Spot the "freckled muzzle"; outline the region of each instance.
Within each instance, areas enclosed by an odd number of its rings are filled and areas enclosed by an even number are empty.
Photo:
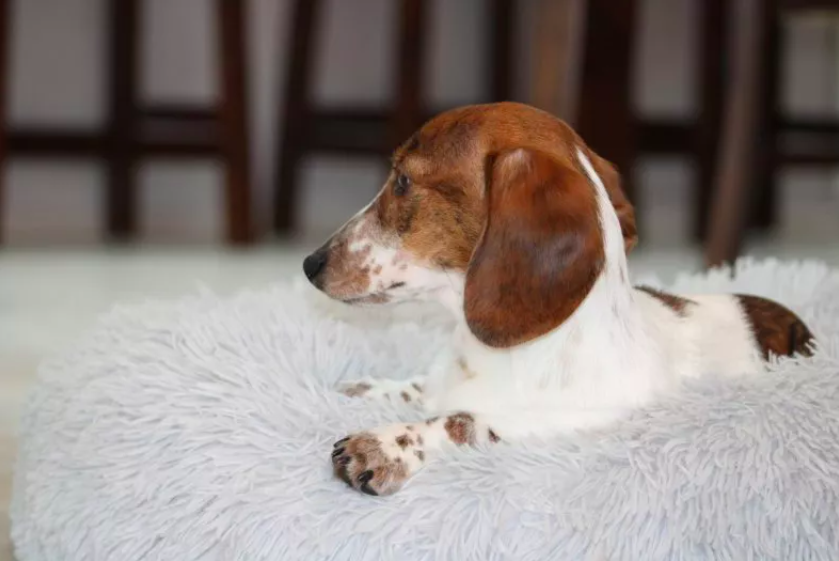
[[[370,205],[351,219],[322,246],[303,261],[303,271],[311,283],[329,297],[349,304],[378,304],[403,300],[414,297],[422,287],[424,269],[413,264],[408,254],[402,251],[400,238],[393,232],[383,227],[374,206]]]
[[[370,295],[371,274],[372,266],[368,261],[373,245],[373,240],[369,238],[370,228],[364,212],[350,221],[330,238],[325,244],[304,259],[303,264],[303,271],[309,281],[317,288],[332,298],[346,302],[354,303]]]

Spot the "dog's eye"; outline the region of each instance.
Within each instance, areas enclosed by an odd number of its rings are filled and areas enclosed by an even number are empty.
[[[407,191],[411,184],[410,178],[406,175],[400,172],[397,176],[394,189],[394,193],[398,196],[404,195]]]

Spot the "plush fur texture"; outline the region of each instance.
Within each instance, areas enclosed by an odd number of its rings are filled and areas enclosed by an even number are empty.
[[[411,403],[346,398],[333,389],[343,381],[362,378],[410,378],[424,373],[449,337],[452,326],[445,316],[413,306],[368,310],[343,307],[281,287],[224,300],[208,293],[183,300],[115,310],[71,352],[44,365],[23,417],[11,512],[13,541],[19,561],[232,560],[400,559],[503,560],[838,559],[839,547],[839,274],[817,264],[740,263],[733,280],[727,270],[678,280],[670,289],[677,293],[744,292],[770,297],[789,306],[808,322],[821,346],[812,359],[781,359],[767,373],[743,379],[708,378],[688,381],[678,394],[634,413],[614,426],[582,434],[450,450],[433,461],[396,495],[376,499],[355,492],[334,478],[327,455],[334,440],[357,430],[423,418]]]

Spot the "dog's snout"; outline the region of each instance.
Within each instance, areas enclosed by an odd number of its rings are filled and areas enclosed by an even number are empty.
[[[327,262],[328,257],[327,252],[321,249],[313,253],[305,258],[303,264],[303,269],[304,273],[309,280],[313,282],[315,279],[323,269]]]

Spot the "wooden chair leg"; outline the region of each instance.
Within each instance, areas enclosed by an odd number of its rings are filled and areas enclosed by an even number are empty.
[[[251,187],[250,178],[247,97],[246,57],[244,0],[216,0],[219,43],[219,57],[221,69],[221,105],[220,110],[222,149],[225,161],[225,178],[226,235],[228,242],[234,244],[245,244],[253,241],[251,218]]]
[[[298,195],[299,167],[302,155],[302,148],[300,144],[304,141],[306,133],[304,128],[310,109],[307,102],[311,92],[312,69],[316,53],[317,27],[322,4],[322,0],[297,0],[293,3],[290,21],[288,53],[289,65],[284,84],[285,97],[284,106],[277,129],[283,131],[278,143],[277,170],[276,176],[274,210],[274,229],[279,234],[287,234],[293,231],[295,224],[295,212]]]
[[[5,221],[5,187],[7,152],[7,137],[8,133],[7,112],[7,91],[9,83],[8,76],[9,67],[10,19],[10,5],[8,0],[0,0],[0,243],[2,243],[5,231],[4,227]]]
[[[698,0],[697,5],[701,30],[699,52],[700,109],[697,121],[696,138],[696,184],[694,206],[695,211],[693,229],[695,237],[698,241],[706,240],[709,214],[714,185],[718,147],[721,132],[726,70],[725,66],[726,44],[730,8],[727,0]]]
[[[577,129],[586,143],[600,155],[617,166],[623,177],[623,186],[628,198],[638,207],[638,197],[634,187],[633,175],[637,141],[637,134],[632,100],[633,86],[637,0],[586,0],[587,9],[583,59],[581,74]]]
[[[422,102],[422,96],[424,92],[423,81],[425,54],[425,44],[427,16],[427,3],[423,0],[401,0],[398,27],[398,34],[396,80],[396,108],[391,117],[390,128],[390,144],[393,149],[404,141],[422,124],[424,117],[424,108]]]
[[[707,266],[715,266],[733,261],[737,257],[744,237],[749,216],[749,206],[751,195],[751,185],[759,127],[759,101],[762,97],[761,88],[764,83],[763,75],[766,70],[766,54],[762,48],[764,27],[761,23],[766,16],[766,7],[763,0],[737,0],[733,18],[735,43],[734,48],[732,76],[725,105],[723,132],[718,158],[717,175],[709,220],[705,259]]]
[[[109,81],[110,111],[109,134],[110,152],[107,157],[108,176],[106,190],[107,232],[116,241],[128,239],[136,233],[136,202],[134,168],[135,161],[133,138],[135,138],[137,102],[137,58],[140,14],[138,0],[110,0],[108,4],[110,13],[110,74]]]
[[[487,49],[489,66],[488,70],[490,99],[495,102],[512,100],[514,95],[512,90],[513,78],[513,62],[515,58],[514,39],[514,31],[516,23],[514,5],[513,0],[490,0],[490,12],[491,30],[489,34],[489,44]]]
[[[780,70],[783,35],[781,31],[780,14],[776,9],[767,6],[762,21],[762,50],[765,63],[765,70],[762,76],[759,124],[757,153],[758,162],[754,179],[755,185],[755,194],[751,222],[754,227],[764,230],[771,228],[777,221],[778,206],[777,202],[778,198],[777,148],[778,128],[777,124],[780,111]],[[775,3],[764,0],[768,5]]]
[[[538,9],[532,56],[534,61],[532,93],[532,104],[573,124],[575,115],[573,94],[577,80],[573,74],[576,66],[573,62],[575,53],[574,42],[574,30],[580,26],[581,0],[540,0]]]

